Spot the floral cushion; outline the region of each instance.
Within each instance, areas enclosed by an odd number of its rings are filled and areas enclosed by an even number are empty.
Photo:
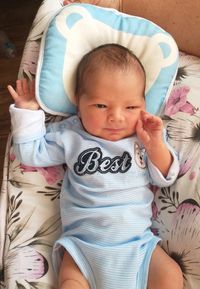
[[[196,57],[181,53],[179,68],[174,87],[168,100],[163,116],[170,142],[179,153],[181,169],[178,178],[174,185],[168,188],[159,189],[153,187],[155,194],[155,201],[153,205],[153,231],[162,237],[162,245],[166,252],[174,258],[180,265],[184,275],[184,281],[185,289],[196,289],[200,288],[200,248],[199,244],[200,240],[200,59]]]
[[[0,197],[0,288],[17,289],[31,288],[46,289],[53,289],[57,288],[55,277],[51,262],[51,254],[53,243],[60,233],[60,223],[59,198],[61,185],[65,168],[61,166],[46,168],[27,167],[19,163],[14,154],[11,141],[9,137],[7,144],[7,150],[5,155],[5,159],[3,181]],[[31,79],[35,76],[37,65],[41,39],[44,30],[55,11],[62,7],[62,0],[44,0],[41,5],[36,16],[25,46],[18,76],[20,78],[27,77]],[[47,122],[61,119],[48,115],[46,117]]]
[[[4,169],[3,185],[0,198],[0,287],[9,289],[20,288],[56,289],[56,279],[52,267],[51,259],[52,245],[60,233],[59,194],[65,167],[61,166],[46,168],[27,167],[19,163],[14,154],[10,139],[8,143]],[[155,201],[153,205],[153,226],[152,230],[162,238],[162,246],[180,265],[183,271],[185,283],[184,289],[200,289],[200,252],[199,248],[200,236],[200,159],[199,155],[200,145],[200,58],[187,55],[181,53],[178,73],[174,86],[162,117],[165,123],[171,144],[176,148],[180,155],[181,168],[179,177],[174,185],[166,189],[151,188],[155,193]],[[33,29],[30,33],[23,56],[21,68],[19,73],[20,77],[28,76],[30,78],[34,76],[36,69],[40,40],[46,19],[39,9]],[[57,0],[48,0],[43,2],[41,7],[48,17],[52,7],[52,3],[59,9],[61,3]],[[46,114],[46,122],[50,122],[60,119]]]

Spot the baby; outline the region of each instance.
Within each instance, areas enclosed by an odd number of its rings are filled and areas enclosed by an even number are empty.
[[[16,92],[10,85],[8,88],[15,102],[10,108],[14,146],[17,157],[26,165],[37,166],[51,166],[66,163],[68,167],[63,182],[60,202],[61,206],[62,234],[54,246],[53,257],[54,266],[59,273],[59,288],[66,289],[173,289],[183,289],[183,282],[182,273],[177,263],[166,254],[157,243],[161,240],[150,231],[151,223],[153,194],[148,187],[150,183],[161,187],[170,185],[175,181],[179,171],[179,165],[176,155],[170,146],[165,140],[162,121],[159,117],[150,114],[145,111],[145,72],[143,66],[134,54],[124,47],[116,44],[107,44],[98,47],[91,51],[83,57],[78,67],[75,94],[78,110],[77,116],[73,116],[63,121],[50,124],[46,130],[44,122],[45,117],[35,98],[34,83],[28,84],[26,80],[18,80],[16,84]]]

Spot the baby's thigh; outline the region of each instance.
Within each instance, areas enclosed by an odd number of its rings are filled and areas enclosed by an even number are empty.
[[[82,286],[79,288],[90,289],[89,286],[89,285],[86,279],[81,272],[79,268],[71,256],[66,250],[61,264],[59,275],[59,288],[67,281],[73,281],[77,282]],[[68,288],[67,285],[66,288]],[[63,288],[65,288],[64,286]],[[70,286],[69,288],[71,288]]]
[[[148,289],[182,289],[183,287],[183,277],[182,272],[178,264],[168,255],[166,253],[161,247],[157,245],[152,255],[150,263],[148,281]]]

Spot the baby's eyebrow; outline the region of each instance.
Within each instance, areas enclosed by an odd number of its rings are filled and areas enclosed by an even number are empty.
[[[108,100],[108,98],[98,97],[92,97],[92,99],[96,102],[107,102]]]

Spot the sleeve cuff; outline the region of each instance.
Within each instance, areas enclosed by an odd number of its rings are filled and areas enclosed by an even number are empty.
[[[177,156],[174,151],[170,149],[173,159],[173,161],[170,168],[167,176],[165,178],[162,174],[154,164],[148,159],[148,164],[150,175],[152,179],[152,184],[156,185],[160,187],[167,187],[173,184],[175,181],[177,179],[180,167],[179,162]]]
[[[11,117],[12,136],[15,143],[23,143],[28,141],[35,140],[45,135],[46,130],[45,123],[45,115],[43,111],[41,110],[32,110],[16,108],[14,104],[12,104],[9,109]]]

